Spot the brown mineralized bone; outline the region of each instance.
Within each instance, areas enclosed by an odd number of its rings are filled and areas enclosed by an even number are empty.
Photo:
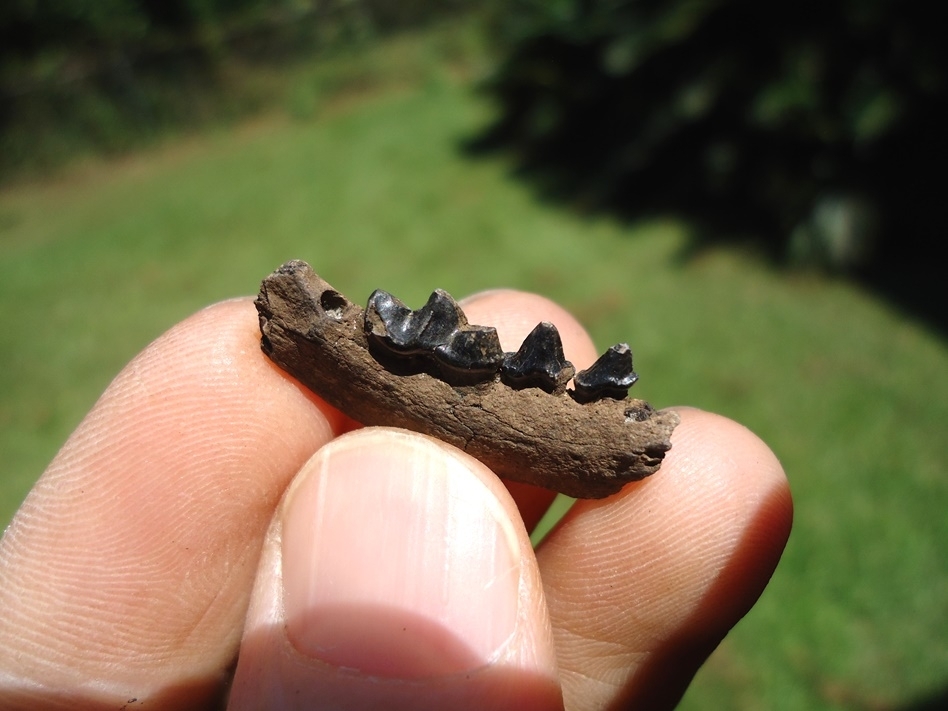
[[[447,293],[437,290],[424,308],[414,312],[383,291],[372,294],[367,312],[327,284],[304,262],[291,260],[264,280],[257,301],[264,352],[277,364],[334,407],[363,424],[405,428],[444,440],[480,460],[501,477],[545,487],[579,498],[600,498],[616,492],[625,484],[655,473],[670,445],[670,434],[680,419],[673,411],[656,411],[645,401],[622,397],[622,384],[635,382],[628,347],[623,344],[596,369],[582,372],[587,376],[578,399],[575,391],[563,392],[573,366],[563,359],[558,335],[550,324],[543,324],[519,354],[501,354],[494,329],[471,325]]]

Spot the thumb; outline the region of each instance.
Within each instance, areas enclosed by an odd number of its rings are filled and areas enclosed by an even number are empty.
[[[562,709],[552,637],[536,561],[515,504],[498,478],[476,460],[435,440],[394,429],[366,428],[346,435],[321,448],[300,471],[278,510],[265,541],[230,698],[230,709],[265,708],[510,709]]]

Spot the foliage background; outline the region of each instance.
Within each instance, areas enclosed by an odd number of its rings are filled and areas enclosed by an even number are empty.
[[[750,241],[779,262],[846,271],[944,326],[947,311],[938,268],[933,266],[931,250],[945,238],[938,176],[948,161],[944,126],[948,124],[948,50],[942,31],[948,19],[944,5],[912,0],[804,0],[763,3],[741,0],[516,0],[496,4],[492,27],[502,49],[502,63],[485,88],[500,109],[495,123],[473,146],[513,150],[522,171],[551,199],[635,218],[667,210],[694,220],[696,248],[713,241]]]
[[[187,128],[206,127],[252,115],[279,100],[285,89],[281,75],[289,61],[310,61],[329,52],[352,51],[399,29],[419,26],[472,8],[475,0],[410,0],[394,3],[383,0],[167,0],[11,0],[0,5],[0,181],[19,175],[39,174],[81,155],[117,154]]]

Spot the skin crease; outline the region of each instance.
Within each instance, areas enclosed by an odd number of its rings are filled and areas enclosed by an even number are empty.
[[[39,480],[0,543],[0,639],[0,708],[116,708],[134,697],[147,708],[208,709],[218,702],[238,651],[252,590],[276,579],[270,535],[282,525],[280,499],[317,450],[357,425],[317,399],[260,353],[256,315],[249,299],[210,306],[157,339],[118,376]],[[518,629],[500,655],[507,667],[477,672],[485,687],[535,688],[533,708],[672,708],[707,655],[756,600],[778,561],[790,531],[792,505],[786,479],[773,453],[748,430],[719,416],[683,408],[671,451],[658,474],[605,500],[579,502],[536,551],[522,550]],[[587,334],[567,312],[542,297],[498,290],[461,302],[471,323],[496,325],[504,350],[514,350],[539,320],[553,321],[560,331],[566,356],[580,370],[599,356]],[[522,484],[506,486],[475,463],[461,467],[484,485],[523,541],[554,495]],[[441,699],[461,708],[476,708],[451,679],[387,683],[410,703]],[[319,665],[296,657],[295,681],[305,686]],[[348,682],[371,707],[372,684],[343,675],[342,695]],[[244,645],[259,623],[252,609]],[[373,448],[391,446],[382,430]],[[550,696],[550,681],[563,692]]]

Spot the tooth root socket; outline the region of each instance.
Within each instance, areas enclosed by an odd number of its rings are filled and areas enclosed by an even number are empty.
[[[565,358],[561,338],[555,326],[548,322],[540,322],[525,339],[517,353],[506,354],[501,369],[502,380],[512,387],[517,388],[537,387],[549,393],[562,393],[576,369]]]
[[[574,399],[581,403],[585,403],[607,398],[622,400],[626,398],[630,387],[638,380],[638,376],[633,370],[632,351],[626,343],[620,343],[608,349],[590,368],[577,373],[573,381],[575,389],[571,393]]]

